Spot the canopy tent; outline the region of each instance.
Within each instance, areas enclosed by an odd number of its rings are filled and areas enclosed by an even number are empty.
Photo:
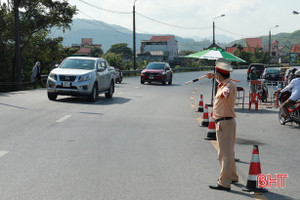
[[[212,60],[216,60],[219,58],[223,58],[227,60],[228,61],[241,62],[245,63],[246,61],[236,56],[225,51],[224,49],[216,47],[213,47],[206,50],[200,51],[196,53],[185,56],[187,58],[205,59]]]
[[[185,58],[194,58],[199,59],[216,60],[222,58],[226,59],[228,61],[238,62],[242,62],[245,63],[246,61],[234,55],[227,52],[223,49],[219,47],[215,46],[211,46],[213,47],[207,49],[207,50],[200,51],[196,53],[185,56]],[[212,83],[212,90],[211,105],[208,106],[212,106],[213,102],[213,98],[215,81],[213,78]],[[214,72],[215,74],[215,70],[214,68]]]

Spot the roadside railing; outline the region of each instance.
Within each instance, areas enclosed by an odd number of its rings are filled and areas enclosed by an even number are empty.
[[[214,70],[215,67],[213,66],[202,66],[200,67],[182,67],[172,68],[172,71],[175,73],[183,72],[196,71],[207,71]],[[0,82],[0,92],[4,92],[13,91],[16,85],[18,85],[18,83],[12,82]],[[139,76],[141,73],[142,69],[139,69],[135,70],[122,70],[123,75],[124,77],[127,76],[127,77],[134,76]],[[33,81],[23,81],[22,84],[22,88],[25,89],[36,88],[37,86],[37,82]],[[233,66],[234,69],[246,69],[249,67],[246,65],[242,65],[238,66]],[[48,75],[41,75],[41,80],[45,85]]]
[[[181,72],[198,71],[207,71],[214,70],[215,67],[213,66],[202,66],[200,67],[186,67],[172,68],[172,71],[175,73]],[[122,70],[123,76],[136,76],[141,74],[142,69],[139,69],[135,70]],[[246,65],[241,65],[239,66],[235,66],[232,68],[237,69],[246,69],[249,67]]]

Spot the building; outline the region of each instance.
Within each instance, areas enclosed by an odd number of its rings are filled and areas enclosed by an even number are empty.
[[[296,57],[300,55],[300,45],[296,44],[298,45],[292,45],[292,47],[290,51],[290,64],[293,63],[295,63],[296,59]]]
[[[271,44],[271,49],[270,54],[271,58],[270,63],[281,63],[288,62],[287,58],[290,51],[290,49],[286,46],[279,46],[279,42],[276,40],[274,40]],[[255,53],[255,49],[257,49],[257,48],[266,52],[270,51],[269,50],[269,45],[268,45],[263,48],[262,39],[263,38],[246,38],[245,41],[245,46],[244,46],[242,51],[247,52]],[[235,44],[231,47],[226,47],[226,51],[232,54],[237,50],[237,44]]]
[[[290,50],[291,49],[286,46],[279,46],[279,42],[276,40],[274,40],[271,44],[270,52],[270,56],[271,58],[270,63],[282,63],[289,62],[288,58]],[[269,45],[267,45],[264,49],[265,52],[268,52],[269,50]]]
[[[245,41],[245,46],[243,47],[243,51],[248,52],[254,53],[256,48],[258,48],[262,49],[263,47],[262,42],[262,38],[246,38]],[[229,53],[233,54],[237,49],[237,44],[235,44],[231,47],[226,47],[226,51]]]
[[[100,44],[93,44],[93,39],[91,38],[82,38],[81,44],[72,44],[72,48],[79,48],[79,50],[73,55],[80,56],[91,56],[91,49],[92,47],[96,47],[100,48],[103,46]]]
[[[152,60],[169,62],[173,61],[177,56],[178,58],[178,45],[174,35],[171,35],[167,36],[152,36],[150,40],[141,42],[141,50],[139,55],[138,53],[138,57],[147,60]]]

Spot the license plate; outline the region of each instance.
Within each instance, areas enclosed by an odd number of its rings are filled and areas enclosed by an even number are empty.
[[[153,75],[149,75],[149,79],[154,79],[154,76]]]
[[[64,82],[62,83],[63,87],[71,87],[71,83],[69,82]]]

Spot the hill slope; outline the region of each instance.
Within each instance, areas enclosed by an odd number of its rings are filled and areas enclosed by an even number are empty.
[[[107,51],[113,44],[120,43],[127,43],[130,48],[134,47],[133,46],[133,37],[132,30],[127,29],[117,25],[113,25],[100,21],[91,20],[83,19],[74,19],[71,26],[71,30],[64,31],[57,29],[52,29],[51,37],[59,37],[59,36],[64,38],[63,45],[66,46],[70,46],[73,44],[80,44],[82,38],[93,38],[93,44],[102,44],[102,50]],[[186,50],[199,51],[211,45],[213,43],[208,39],[202,39],[202,41],[196,41],[191,38],[183,38],[175,35],[176,40],[178,41],[179,49],[182,50]],[[275,40],[279,41],[279,46],[286,46],[290,48],[293,44],[300,44],[300,30],[290,33],[280,33],[272,36],[272,41]],[[136,47],[138,51],[140,49],[140,45],[142,40],[148,40],[153,36],[150,34],[144,34],[136,33]],[[228,43],[216,43],[220,46],[224,48],[227,46],[231,46],[236,43],[242,44],[244,46],[246,41],[243,39],[241,40],[236,40],[232,42]],[[267,46],[269,42],[269,36],[263,36],[263,46]],[[218,38],[222,38],[222,35],[217,37]]]

